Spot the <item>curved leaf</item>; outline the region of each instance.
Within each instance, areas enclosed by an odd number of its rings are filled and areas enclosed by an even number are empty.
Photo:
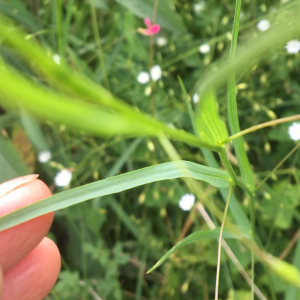
[[[0,218],[0,230],[6,229],[50,212],[59,210],[93,198],[116,193],[142,185],[162,180],[184,177],[190,177],[207,182],[217,187],[229,187],[231,180],[227,172],[185,161],[177,161],[175,162],[170,162],[157,165],[115,176],[56,194],[50,197],[15,211]]]
[[[179,242],[173,247],[163,256],[161,258],[150,270],[145,273],[147,274],[151,272],[157,268],[169,257],[176,251],[181,248],[189,244],[202,240],[209,240],[218,239],[219,237],[220,232],[220,228],[216,228],[212,230],[202,230],[191,234]],[[222,236],[224,239],[227,238],[238,238],[238,237],[229,231],[225,229],[224,230]]]

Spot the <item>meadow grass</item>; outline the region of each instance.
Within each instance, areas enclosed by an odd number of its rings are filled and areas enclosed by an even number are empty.
[[[157,0],[29,1],[12,0],[0,3],[0,128],[0,157],[1,181],[34,172],[51,187],[53,196],[0,218],[0,231],[51,211],[58,211],[49,236],[57,243],[62,255],[62,269],[58,282],[46,299],[256,299],[299,300],[300,270],[299,213],[297,209],[300,200],[299,161],[300,120],[299,99],[299,64],[300,60],[299,23],[300,1],[175,1]],[[148,17],[162,28],[156,36],[143,36],[143,19]],[[184,198],[192,202],[181,207]]]

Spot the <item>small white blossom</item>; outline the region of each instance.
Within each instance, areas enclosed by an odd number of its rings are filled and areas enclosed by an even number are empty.
[[[43,151],[38,154],[38,161],[41,163],[46,163],[50,161],[51,157],[51,152],[47,150]]]
[[[281,0],[281,3],[288,3],[290,1],[288,0]]]
[[[149,82],[150,78],[150,76],[148,72],[143,71],[139,73],[137,77],[137,81],[141,84],[145,84]]]
[[[198,93],[194,93],[192,97],[192,100],[194,104],[197,104],[199,101],[199,97]]]
[[[300,50],[300,41],[298,40],[293,40],[289,41],[285,47],[288,53],[295,53],[295,54],[299,52]]]
[[[195,13],[199,13],[199,12],[203,11],[206,5],[207,4],[203,1],[201,1],[193,5],[193,10],[194,8]]]
[[[199,52],[205,54],[209,52],[210,50],[211,49],[209,44],[202,44],[199,48]]]
[[[156,40],[156,44],[161,47],[165,46],[168,42],[168,40],[164,37],[160,36],[162,37],[158,37]]]
[[[257,25],[257,29],[260,31],[265,31],[269,29],[270,27],[270,22],[267,20],[261,20]]]
[[[150,74],[153,81],[156,81],[161,78],[162,72],[161,67],[157,65],[156,65],[152,67],[150,71]]]
[[[55,185],[61,187],[68,186],[71,181],[72,177],[72,172],[66,169],[62,169],[64,170],[59,171],[56,175],[54,179]]]
[[[195,196],[192,194],[186,194],[182,196],[179,202],[179,206],[181,209],[185,211],[189,211],[193,206],[195,202]]]
[[[291,138],[291,139],[296,141],[300,140],[300,122],[295,122],[290,126],[289,127],[288,131]]]
[[[52,56],[53,61],[57,64],[60,65],[60,56],[57,54],[56,54]]]

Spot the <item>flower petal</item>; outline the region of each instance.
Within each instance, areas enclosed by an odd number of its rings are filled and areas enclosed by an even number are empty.
[[[152,26],[150,18],[146,18],[145,17],[144,22],[147,27],[151,27]]]

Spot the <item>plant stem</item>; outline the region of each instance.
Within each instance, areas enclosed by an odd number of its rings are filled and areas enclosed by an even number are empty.
[[[230,163],[226,154],[225,148],[222,148],[218,153],[223,164],[227,172],[228,172],[234,183],[240,186],[241,184],[236,175]]]
[[[62,41],[62,0],[56,0],[56,27],[58,42],[58,51],[61,58],[63,59],[62,54],[63,56]]]
[[[267,175],[261,183],[260,181],[260,183],[256,188],[257,191],[275,171],[290,157],[300,146],[300,143],[298,143],[287,155],[283,158],[273,170],[273,171],[270,172],[268,176]]]
[[[230,200],[230,198],[232,190],[232,186],[231,184],[229,191],[223,216],[222,224],[221,225],[219,238],[218,245],[218,253],[217,270],[216,277],[215,296],[215,300],[218,300],[218,293],[219,283],[220,267],[221,259],[222,241],[222,236],[224,228],[226,218]]]
[[[279,119],[270,121],[253,126],[237,133],[227,138],[223,143],[226,143],[230,141],[240,137],[247,134],[258,130],[267,127],[274,126],[278,124],[294,121],[300,119],[300,114],[293,116]]]
[[[237,104],[235,86],[236,82],[235,75],[235,71],[233,70],[229,73],[228,80],[227,105],[228,109],[228,121],[231,133],[235,134],[240,132],[240,128],[238,116]],[[242,181],[252,190],[254,189],[254,177],[244,146],[243,141],[240,137],[233,142],[234,148],[241,172]],[[239,23],[241,7],[241,0],[236,0],[234,23],[232,33],[232,39],[229,58],[229,63],[232,63],[235,59],[236,54],[237,42],[239,30]]]
[[[101,42],[100,33],[98,27],[96,11],[95,7],[92,0],[90,0],[90,7],[92,19],[92,23],[95,40],[98,47],[99,55],[99,63],[101,67],[102,71],[102,75],[104,79],[105,84],[107,89],[110,90],[109,82],[108,81],[107,74],[105,66],[105,62],[104,60],[102,47]]]
[[[252,280],[235,255],[229,246],[223,238],[222,242],[222,246],[224,250],[228,256],[235,265],[239,271],[242,276],[243,276],[245,280],[249,285],[250,286],[252,286]],[[196,207],[199,212],[202,216],[208,226],[211,230],[215,229],[216,227],[211,219],[203,206],[199,201],[196,205]],[[267,300],[267,299],[262,293],[256,285],[254,284],[255,293],[259,299],[263,300]]]

